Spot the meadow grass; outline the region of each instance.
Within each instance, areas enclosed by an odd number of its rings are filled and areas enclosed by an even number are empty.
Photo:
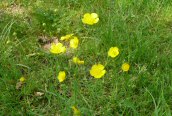
[[[88,116],[99,115],[103,116],[126,115],[166,115],[171,116],[172,110],[172,46],[172,0],[79,0],[53,0],[50,2],[38,0],[32,0],[28,1],[24,0],[3,0],[0,3],[0,90],[0,115],[57,115],[68,116],[73,115],[71,107],[76,106],[80,111],[82,115]],[[43,49],[40,41],[40,37],[51,38],[55,37],[58,38],[69,33],[73,33],[80,39],[79,47],[73,52],[67,54],[55,55],[48,53]],[[96,79],[90,75],[91,66],[99,62],[104,65],[107,72],[101,79]],[[83,24],[81,20],[83,16],[87,12],[91,13],[94,12],[98,14],[100,19],[98,23],[91,26]],[[107,56],[109,48],[117,45],[120,51],[120,55],[113,59]],[[58,71],[65,70],[67,74],[66,80],[60,84],[57,79]],[[84,65],[74,65],[71,60],[73,56],[77,56],[86,61]],[[20,89],[16,89],[16,85],[22,76],[26,77],[26,82]],[[130,65],[130,70],[126,72],[121,71],[121,65],[127,61]],[[45,94],[38,96],[34,95],[37,91]]]

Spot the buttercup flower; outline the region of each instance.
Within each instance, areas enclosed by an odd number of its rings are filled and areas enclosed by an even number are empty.
[[[122,67],[121,67],[124,72],[125,72],[129,71],[130,65],[127,63],[122,64]]]
[[[50,52],[54,54],[58,54],[63,53],[66,51],[66,47],[62,45],[64,44],[60,43],[56,43],[58,44],[52,43],[51,45]]]
[[[76,49],[77,48],[79,43],[79,39],[76,37],[74,37],[74,38],[70,40],[70,47]]]
[[[74,106],[72,106],[73,111],[73,115],[76,116],[80,116],[81,114],[81,112]]]
[[[119,51],[118,47],[111,47],[108,52],[108,56],[112,57],[113,58],[114,58],[119,55]]]
[[[84,64],[84,61],[82,61],[78,58],[77,57],[73,57],[73,62],[76,64]]]
[[[59,82],[63,82],[66,78],[66,74],[65,71],[60,71],[57,78],[58,78]]]
[[[67,40],[66,41],[70,39],[74,34],[70,34],[63,36],[59,39],[63,41],[63,40]]]
[[[23,82],[21,83],[25,82],[26,78],[25,80],[25,77],[21,77],[19,80],[21,81],[19,82]]]
[[[97,65],[93,65],[90,71],[91,76],[95,77],[96,78],[101,78],[103,75],[104,77],[104,75],[106,72],[106,70],[104,70],[104,66],[100,64],[95,64]]]
[[[93,13],[89,14],[91,13],[87,13],[83,15],[85,16],[82,18],[82,22],[85,24],[91,25],[96,24],[99,20],[98,15],[95,13]]]

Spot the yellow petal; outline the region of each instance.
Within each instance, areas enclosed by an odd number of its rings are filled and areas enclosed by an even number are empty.
[[[62,46],[64,47],[59,48],[61,49],[60,52],[62,53],[66,52],[66,47]]]
[[[94,23],[97,23],[99,20],[99,18],[95,18],[97,19],[94,19]]]
[[[63,41],[64,40],[68,40],[75,34],[70,34],[63,36],[59,39]]]
[[[77,57],[73,57],[73,62],[76,64],[84,64],[84,61],[82,61],[78,58]]]
[[[104,70],[104,66],[100,64],[96,64],[98,65],[93,65],[90,71],[91,76],[96,77],[94,78],[99,78],[103,77],[106,72],[106,70]]]
[[[91,13],[87,13],[83,15],[85,16],[82,18],[82,22],[85,24],[92,25],[98,22],[99,20],[98,15],[95,13],[93,13],[89,14]]]
[[[97,67],[99,70],[103,70],[104,68],[105,67],[101,64],[98,64]]]
[[[116,47],[111,47],[108,52],[108,56],[112,57],[113,58],[114,58],[119,55],[119,49]]]
[[[98,15],[95,13],[91,13],[91,17],[95,19],[96,18],[98,18]]]
[[[84,24],[87,24],[87,22],[86,18],[83,18],[82,21]]]
[[[21,77],[20,80],[20,82],[24,82],[26,80],[25,77]]]
[[[72,106],[73,111],[73,115],[76,116],[80,116],[81,114],[81,112],[74,106]]]
[[[85,18],[91,17],[90,13],[85,13],[84,15],[84,19]]]
[[[78,61],[78,64],[84,64],[84,61]]]
[[[63,82],[66,78],[66,74],[65,71],[60,71],[57,78],[58,78],[59,82]]]
[[[54,54],[57,54],[62,53],[66,51],[66,47],[62,45],[64,44],[60,43],[56,43],[58,44],[52,43],[51,45],[50,52]]]
[[[79,43],[79,39],[76,37],[74,37],[74,38],[70,40],[70,47],[76,49],[77,48]]]
[[[93,25],[94,23],[94,21],[90,18],[83,18],[82,21],[84,24]]]
[[[76,57],[74,57],[73,60],[74,63],[76,63],[80,60]]]
[[[61,40],[65,40],[66,38],[67,37],[63,36],[59,39]]]
[[[104,75],[106,72],[106,70],[102,70],[99,75],[95,76],[95,78],[101,78],[103,75],[104,77]]]
[[[130,65],[128,63],[124,63],[122,66],[122,70],[125,72],[129,71]]]

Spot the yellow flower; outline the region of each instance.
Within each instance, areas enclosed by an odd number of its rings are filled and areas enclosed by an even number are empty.
[[[121,67],[124,72],[125,72],[129,71],[130,65],[127,63],[122,64],[122,67]]]
[[[60,71],[57,78],[58,78],[59,82],[63,82],[66,78],[66,74],[65,71]]]
[[[83,15],[85,16],[82,18],[82,22],[85,24],[92,25],[98,22],[99,20],[98,15],[95,13],[93,13],[89,14],[91,13],[87,13]]]
[[[63,40],[67,40],[66,41],[70,39],[74,34],[70,34],[63,36],[59,39],[63,41]]]
[[[20,80],[20,82],[23,82],[21,83],[25,82],[26,78],[25,80],[25,77],[21,77]]]
[[[54,54],[57,54],[62,53],[66,51],[66,47],[62,45],[64,44],[60,43],[56,43],[58,44],[52,43],[51,45],[50,52]]]
[[[111,47],[108,52],[108,56],[112,57],[113,58],[114,58],[119,55],[119,51],[118,47]]]
[[[74,38],[70,40],[70,47],[76,49],[77,48],[79,43],[79,39],[76,37],[74,37]]]
[[[80,116],[81,114],[81,112],[74,106],[72,106],[73,112],[73,116]]]
[[[101,78],[103,75],[104,77],[104,75],[106,72],[106,70],[104,70],[104,66],[100,64],[95,64],[97,65],[93,65],[90,71],[91,76],[95,77],[96,78]]]
[[[73,62],[76,64],[84,64],[84,61],[82,61],[78,58],[77,57],[73,57]]]

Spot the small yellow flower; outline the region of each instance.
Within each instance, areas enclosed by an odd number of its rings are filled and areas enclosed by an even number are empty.
[[[129,71],[130,65],[127,63],[122,64],[122,67],[121,67],[124,72],[125,72]]]
[[[96,24],[99,20],[98,14],[94,13],[89,14],[91,13],[87,13],[83,15],[85,16],[82,18],[82,22],[85,24],[91,25]]]
[[[70,39],[74,34],[70,34],[63,36],[59,39],[63,41],[63,40],[67,40],[66,41]]]
[[[26,78],[25,80],[25,77],[21,77],[20,80],[20,82],[23,82],[21,83],[25,82]]]
[[[80,116],[81,114],[81,112],[74,106],[72,106],[73,112],[73,116]]]
[[[79,39],[76,37],[74,37],[74,38],[70,40],[70,47],[76,49],[77,48],[79,43]]]
[[[63,82],[66,78],[66,74],[65,71],[60,71],[57,78],[58,78],[59,82]]]
[[[119,51],[118,47],[111,47],[108,52],[108,56],[112,57],[113,58],[114,58],[119,55]]]
[[[101,78],[103,75],[104,77],[104,75],[106,72],[106,70],[104,70],[104,66],[100,64],[95,64],[97,65],[93,65],[90,71],[91,76],[95,77],[96,78]]]
[[[77,57],[73,57],[73,62],[76,64],[84,64],[84,61],[82,61],[78,58]]]
[[[62,45],[64,44],[60,43],[56,43],[58,44],[52,43],[51,45],[50,52],[54,54],[58,54],[63,53],[66,51],[66,47]]]

